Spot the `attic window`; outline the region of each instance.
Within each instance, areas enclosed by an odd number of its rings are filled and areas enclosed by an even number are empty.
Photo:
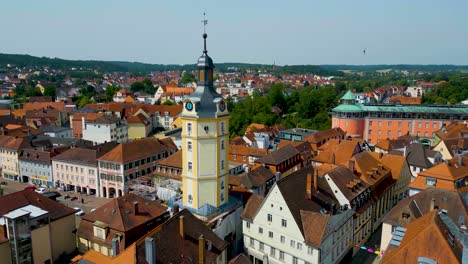
[[[205,125],[204,130],[207,134],[209,132],[209,128],[210,127],[206,126]]]

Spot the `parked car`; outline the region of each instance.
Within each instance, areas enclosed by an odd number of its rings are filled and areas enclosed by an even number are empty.
[[[45,188],[41,187],[40,188],[36,188],[35,191],[36,192],[42,194],[46,193],[47,192]]]
[[[26,190],[36,190],[36,186],[32,185],[28,185],[30,186],[27,186],[23,189]]]
[[[78,211],[74,213],[76,214],[74,215],[81,216],[85,214],[83,210],[78,207],[76,207],[72,208]]]

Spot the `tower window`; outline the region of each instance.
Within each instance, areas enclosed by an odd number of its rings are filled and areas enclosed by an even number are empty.
[[[191,153],[192,149],[192,142],[190,141],[188,142],[187,143],[187,147],[188,151],[190,151]]]
[[[193,201],[193,196],[192,195],[188,195],[188,201],[191,205]]]
[[[199,69],[199,80],[200,82],[204,82],[205,80],[205,75],[204,77],[205,73],[205,72],[202,68],[200,71]]]
[[[192,123],[187,123],[187,133],[190,134],[191,134],[192,130]]]
[[[209,127],[207,126],[205,126],[204,129],[207,134],[209,131]]]
[[[224,150],[225,149],[225,145],[224,142],[225,144],[224,140],[221,140],[221,149]]]
[[[192,162],[188,162],[188,170],[191,171],[192,169]]]
[[[224,124],[224,122],[221,122],[220,125],[221,133],[225,134],[224,133],[225,129]]]
[[[221,169],[224,169],[225,168],[225,164],[223,159],[221,162]]]

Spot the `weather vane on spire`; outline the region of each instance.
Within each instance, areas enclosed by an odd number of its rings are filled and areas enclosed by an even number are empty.
[[[206,33],[206,26],[208,22],[208,20],[206,18],[206,13],[203,13],[203,17],[204,16],[202,21],[201,22],[203,23],[204,29],[204,33]]]

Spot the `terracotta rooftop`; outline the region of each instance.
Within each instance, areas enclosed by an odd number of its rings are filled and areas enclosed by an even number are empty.
[[[254,189],[264,185],[269,181],[273,179],[275,176],[270,170],[262,166],[260,166],[242,175],[240,175],[242,185],[249,189]]]
[[[405,104],[414,104],[418,105],[421,104],[421,98],[419,97],[409,97],[401,95],[393,95],[389,100],[390,103],[394,103]]]
[[[326,130],[322,131],[319,131],[305,138],[305,141],[308,141],[314,144],[323,143],[321,142],[326,141],[333,138],[339,138],[343,139],[346,134],[341,128],[334,128]]]
[[[18,151],[19,150],[25,148],[30,145],[27,138],[19,138],[11,136],[0,136],[0,148],[1,148]]]
[[[300,154],[298,150],[292,146],[290,145],[286,145],[286,146],[267,155],[260,158],[256,160],[257,163],[261,163],[271,165],[278,165],[288,160],[296,155]]]
[[[157,165],[162,166],[174,168],[178,168],[182,169],[182,150],[178,150],[178,151],[166,158],[160,160],[156,162]]]
[[[241,253],[229,261],[229,264],[252,264],[252,263],[248,257],[242,253]]]
[[[119,144],[115,142],[110,142],[98,145],[89,148],[72,148],[52,158],[53,160],[76,163],[80,164],[84,164],[92,166],[97,166],[97,159],[109,151],[116,147]]]
[[[103,161],[109,161],[119,163],[127,163],[133,161],[139,160],[144,158],[156,155],[159,153],[171,153],[175,152],[178,148],[173,148],[173,141],[169,138],[162,140],[155,138],[150,137],[137,140],[130,141],[126,143],[122,143],[118,145],[113,149],[108,152],[102,156],[97,159]]]
[[[455,138],[459,138],[463,136],[463,134],[468,134],[468,129],[467,125],[461,122],[453,122],[448,125],[443,127],[439,130],[434,133],[441,139]]]
[[[161,219],[158,221],[164,221],[164,218],[169,217],[167,211],[167,207],[162,205],[160,201],[150,201],[134,194],[127,194],[118,198],[115,198],[90,213],[83,216],[76,234],[89,240],[97,239],[99,244],[103,243],[111,247],[113,239],[117,233],[125,234],[133,229],[156,219]],[[104,241],[96,238],[94,238],[93,227],[96,220],[109,226],[109,233]],[[127,241],[132,239],[124,236],[120,243],[122,249],[137,240],[133,239],[130,243]],[[137,207],[135,207],[135,203],[137,203]],[[136,234],[130,234],[133,236]]]
[[[63,102],[29,102],[24,104],[23,108],[25,111],[34,110],[52,109],[56,109],[62,112],[66,111],[65,110],[65,103]]]
[[[454,181],[459,179],[468,177],[468,167],[466,163],[459,164],[456,158],[450,161],[442,162],[426,170],[419,172],[418,176],[429,177],[451,181]]]
[[[28,205],[32,205],[40,208],[48,212],[52,221],[60,219],[71,214],[75,214],[76,210],[72,208],[66,206],[32,190],[24,190],[5,195],[0,197],[0,217],[6,214],[9,212]]]
[[[136,263],[146,263],[145,256],[145,245],[144,238],[149,237],[154,239],[156,246],[156,263],[172,263],[189,264],[199,259],[199,239],[202,234],[206,243],[210,242],[212,246],[211,249],[204,247],[204,263],[216,263],[217,257],[227,248],[228,243],[221,239],[206,225],[187,210],[185,209],[175,214],[171,218],[161,225],[150,232],[143,238],[136,242]],[[183,216],[183,229],[184,238],[180,234],[180,217]]]
[[[349,159],[350,159],[356,154],[362,151],[359,142],[352,140],[331,140],[326,143],[319,148],[324,150],[320,152],[311,160],[323,163],[337,164],[335,165],[343,164],[347,165]]]
[[[244,156],[261,157],[265,156],[268,154],[268,150],[260,148],[252,147],[237,145],[230,145],[229,152],[230,155],[240,155]]]
[[[461,263],[463,247],[466,247],[466,234],[460,234],[456,232],[456,228],[445,215],[439,215],[436,209],[415,220],[406,226],[407,229],[400,245],[395,248],[387,250],[380,263],[421,263],[418,258],[423,257],[431,259],[435,261],[439,264],[446,264]],[[452,237],[453,242],[447,241],[448,237]],[[459,236],[464,238],[461,242]]]
[[[458,222],[461,215],[464,216],[465,225],[468,225],[468,215],[467,211],[468,205],[468,201],[464,201],[462,195],[455,191],[453,191],[435,188],[430,188],[428,189],[402,200],[386,214],[382,221],[382,222],[390,224],[394,226],[400,226],[404,227],[411,222],[428,213],[435,208],[431,208],[431,202],[434,198],[434,206],[442,210],[442,209],[446,210],[448,215],[453,221]]]
[[[251,221],[253,221],[253,219],[265,198],[259,195],[253,194],[249,199],[242,213],[241,217],[246,220]]]

